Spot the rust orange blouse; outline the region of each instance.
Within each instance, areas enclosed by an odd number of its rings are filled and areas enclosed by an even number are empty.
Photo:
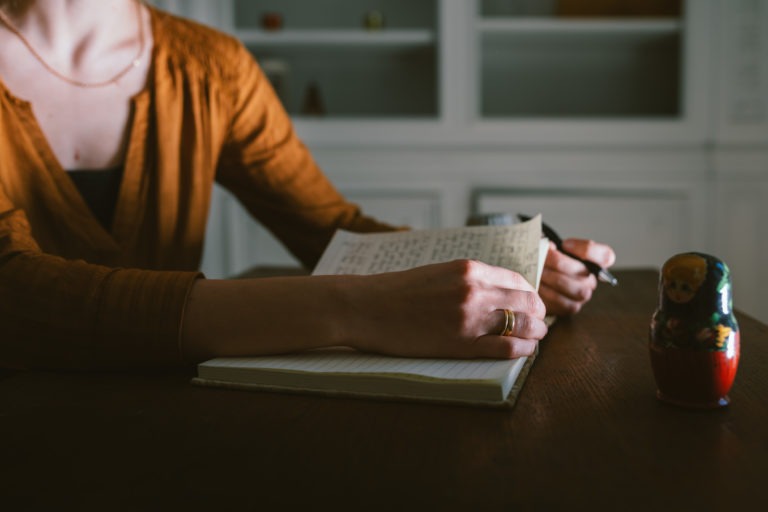
[[[294,132],[289,119],[265,77],[247,50],[234,38],[151,8],[154,49],[147,87],[132,99],[132,117],[124,173],[111,231],[102,228],[52,152],[35,119],[32,106],[0,82],[0,366],[14,368],[48,367],[81,368],[171,365],[183,363],[179,340],[185,300],[194,281],[203,276],[198,272],[213,180],[227,188],[308,267],[312,266],[337,227],[359,232],[392,229],[362,215],[356,206],[348,202],[328,182]]]

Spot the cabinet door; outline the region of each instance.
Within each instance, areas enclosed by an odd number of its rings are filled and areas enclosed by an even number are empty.
[[[553,189],[549,191],[544,190],[501,193],[490,191],[480,191],[476,193],[475,210],[481,213],[493,213],[502,212],[531,215],[542,213],[544,222],[550,225],[564,238],[584,238],[597,240],[611,245],[617,253],[617,268],[646,267],[660,268],[666,259],[676,253],[691,250],[694,245],[691,209],[692,205],[684,195],[665,190],[594,192],[589,191]]]
[[[477,28],[479,41],[480,97],[479,113],[482,118],[580,119],[661,118],[675,119],[682,115],[683,23],[680,1],[654,2],[574,2],[481,0]]]
[[[476,133],[487,141],[540,144],[553,142],[595,144],[699,141],[706,136],[709,111],[708,99],[712,45],[710,26],[714,5],[710,0],[655,2],[606,2],[495,0],[478,0],[477,15],[473,25],[474,59],[477,71],[470,88],[474,102]]]

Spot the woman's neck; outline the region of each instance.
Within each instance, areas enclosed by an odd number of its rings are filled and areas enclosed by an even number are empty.
[[[126,46],[135,44],[137,31],[137,12],[134,0],[8,0],[0,3],[0,7],[31,45],[54,66],[63,72],[76,74],[82,64]]]
[[[0,24],[0,86],[33,106],[35,120],[61,166],[65,168],[103,168],[124,162],[130,132],[131,98],[146,87],[151,62],[153,41],[151,11],[134,0],[31,0],[21,4],[0,0],[0,5],[8,15],[10,26]]]

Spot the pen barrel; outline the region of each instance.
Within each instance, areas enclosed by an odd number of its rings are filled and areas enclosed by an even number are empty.
[[[587,268],[589,271],[597,277],[599,277],[604,274],[604,270],[600,266],[595,263],[591,261],[578,258]]]

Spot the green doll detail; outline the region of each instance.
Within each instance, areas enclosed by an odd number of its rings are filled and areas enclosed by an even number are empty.
[[[654,316],[651,327],[655,335],[656,342],[668,347],[673,347],[717,351],[726,350],[735,332],[738,328],[732,312],[732,301],[730,271],[723,262],[699,253],[684,253],[673,257],[667,261],[662,269],[660,307]]]

